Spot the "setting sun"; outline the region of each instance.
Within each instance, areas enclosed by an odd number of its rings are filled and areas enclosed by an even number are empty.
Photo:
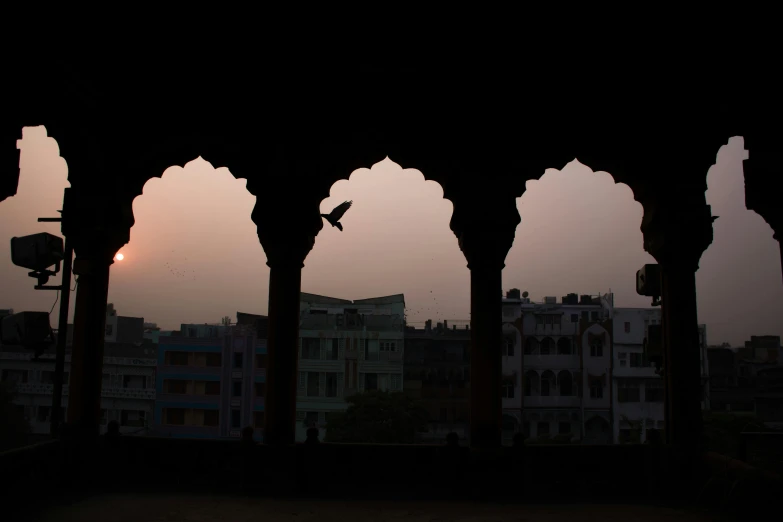
[[[124,259],[124,255],[122,253],[118,253],[116,256],[116,258],[118,261],[122,261]]]

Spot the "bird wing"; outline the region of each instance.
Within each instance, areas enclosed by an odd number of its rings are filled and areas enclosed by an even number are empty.
[[[338,222],[345,213],[352,205],[352,201],[346,201],[334,208],[329,215],[331,219]]]

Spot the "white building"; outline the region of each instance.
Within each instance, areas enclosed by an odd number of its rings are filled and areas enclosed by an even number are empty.
[[[302,293],[300,303],[299,377],[297,399],[297,420],[296,441],[305,441],[307,429],[313,425],[319,428],[321,439],[325,436],[329,413],[343,411],[348,407],[344,397],[370,390],[402,391],[405,298],[402,294],[354,301]]]
[[[106,343],[104,353],[101,407],[101,430],[105,431],[108,422],[112,420],[119,421],[121,433],[145,433],[152,420],[155,401],[155,376],[157,361],[157,346],[150,344],[138,346],[132,344]],[[0,380],[14,383],[16,394],[14,403],[23,409],[33,434],[50,434],[50,429],[55,363],[54,349],[34,361],[30,351],[18,346],[3,345],[0,349]],[[66,353],[61,419],[66,419],[71,355]]]
[[[651,429],[664,430],[664,384],[655,367],[647,358],[644,347],[644,341],[648,335],[648,326],[660,324],[662,311],[658,308],[616,308],[614,318],[614,376],[613,398],[614,421],[613,425],[614,441],[620,443],[632,442],[641,443],[646,442]]]
[[[661,321],[661,310],[657,308],[614,308],[614,342],[613,379],[614,383],[612,395],[614,418],[613,427],[614,441],[618,443],[645,443],[652,429],[663,431],[665,427],[664,406],[664,383],[654,364],[647,359],[644,348],[644,342],[648,335],[649,325],[659,325]],[[702,409],[709,407],[709,377],[706,353],[706,325],[700,325],[699,330],[702,389]]]
[[[504,398],[504,435],[507,440],[512,421],[517,423],[516,431],[522,431],[532,439],[562,438],[573,441],[598,442],[611,442],[611,400],[608,392],[611,379],[611,320],[613,301],[613,295],[593,296],[571,294],[558,303],[556,297],[546,297],[542,303],[534,303],[518,290],[511,290],[503,301],[504,347],[503,363],[504,383],[514,384],[513,399]],[[515,371],[518,377],[513,379],[507,377]],[[516,341],[514,347],[510,346],[512,340]],[[511,395],[504,390],[504,397]]]

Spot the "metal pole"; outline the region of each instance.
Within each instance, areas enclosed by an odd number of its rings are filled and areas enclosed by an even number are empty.
[[[67,341],[67,326],[69,310],[70,291],[73,253],[73,248],[66,236],[64,246],[64,257],[62,273],[60,309],[58,327],[58,335],[56,351],[56,361],[54,379],[54,389],[51,418],[51,435],[56,437],[61,419],[62,392],[64,372],[65,352]]]

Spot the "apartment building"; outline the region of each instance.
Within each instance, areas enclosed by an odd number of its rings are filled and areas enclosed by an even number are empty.
[[[428,432],[416,434],[418,442],[442,443],[450,432],[455,432],[465,444],[469,439],[470,355],[470,333],[469,324],[444,321],[433,326],[432,321],[428,320],[422,330],[408,326],[405,330],[404,351],[404,370],[403,387],[406,395],[421,402],[429,414]]]
[[[155,407],[155,434],[162,436],[193,438],[239,438],[244,427],[253,426],[255,439],[261,440],[263,433],[266,372],[266,338],[258,338],[258,328],[254,325],[185,325],[180,329],[186,336],[161,336],[159,344],[157,385],[158,397]]]
[[[155,381],[158,346],[152,343],[135,344],[106,342],[104,347],[103,374],[101,396],[101,431],[104,432],[109,421],[115,420],[119,423],[121,432],[128,434],[148,434],[151,426],[156,396]],[[31,351],[19,346],[2,345],[0,349],[0,380],[13,383],[16,393],[15,404],[23,410],[34,435],[45,435],[50,433],[55,363],[55,354],[53,349],[33,361]],[[65,419],[68,405],[70,365],[71,361],[70,346],[66,347],[61,419]]]
[[[325,437],[329,413],[344,411],[348,405],[345,398],[353,394],[371,390],[402,391],[404,338],[404,298],[402,294],[368,299],[348,300],[306,293],[301,293],[300,302],[299,376],[297,398],[297,418],[296,441],[304,441],[308,427],[318,427],[321,437]]]
[[[557,297],[545,297],[543,302],[531,302],[527,295],[515,289],[508,292],[503,301],[504,438],[508,438],[507,432],[522,431],[531,439],[545,440],[556,439],[564,441],[591,443],[610,443],[612,439],[611,424],[611,366],[613,297],[611,293],[598,296],[568,294],[558,304]]]

